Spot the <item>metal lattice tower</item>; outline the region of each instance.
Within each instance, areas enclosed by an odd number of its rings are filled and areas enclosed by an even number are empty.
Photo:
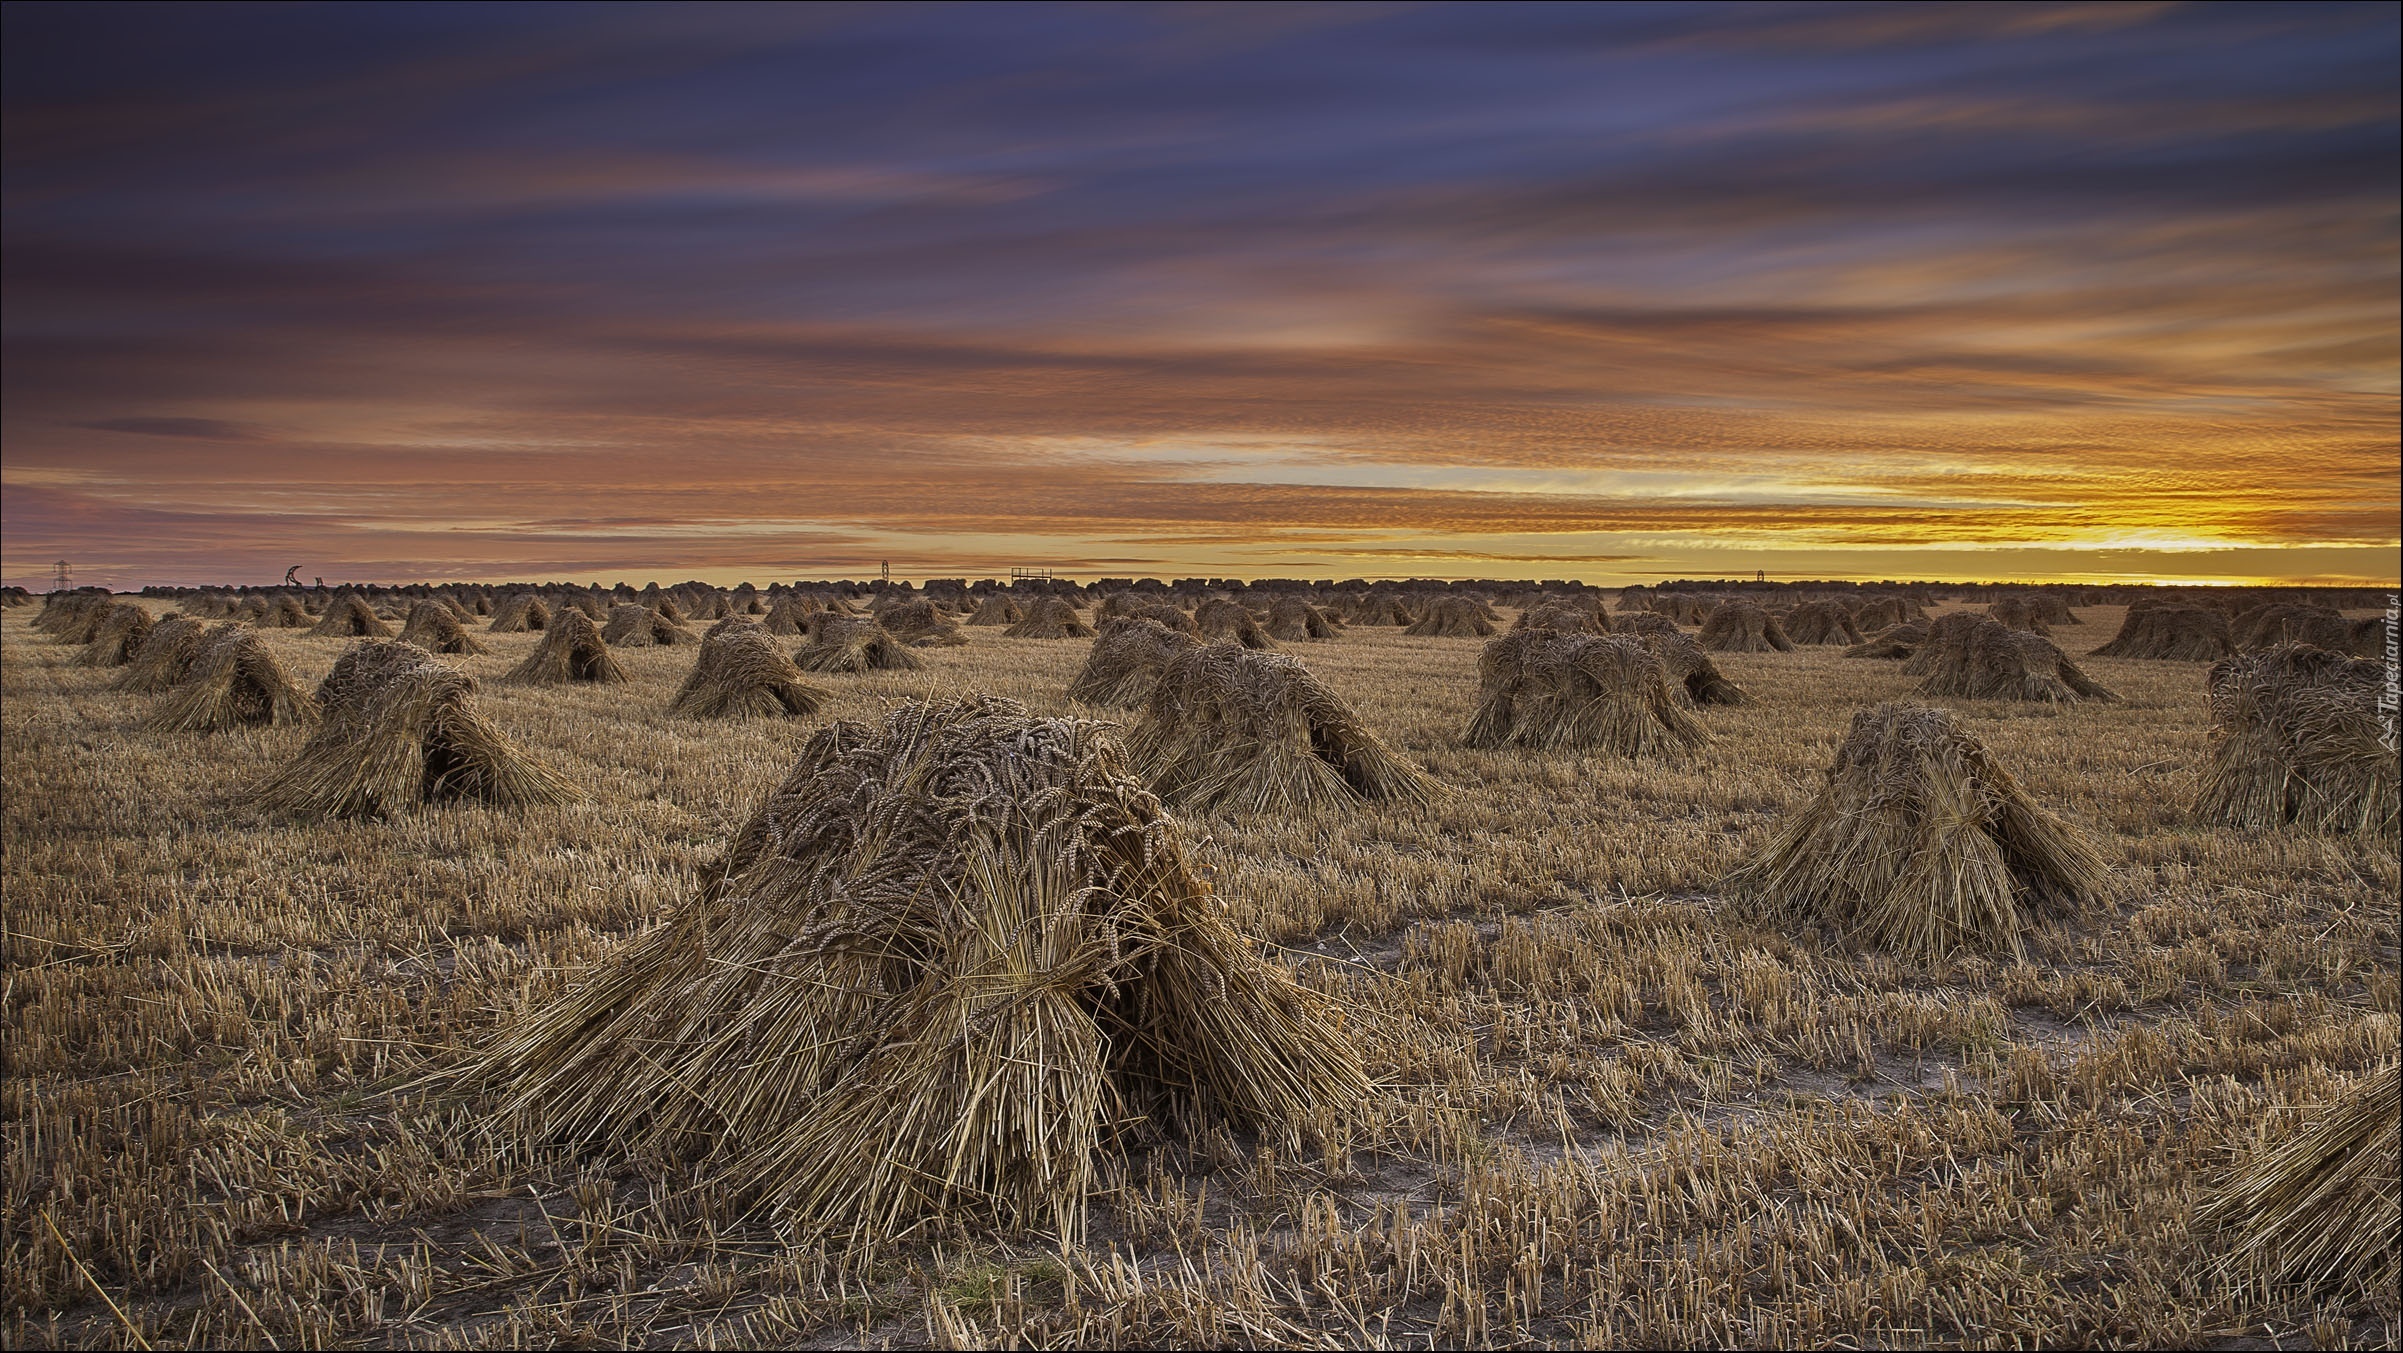
[[[61,559],[54,564],[54,576],[58,590],[64,590],[68,587],[71,576],[71,566],[67,560]]]

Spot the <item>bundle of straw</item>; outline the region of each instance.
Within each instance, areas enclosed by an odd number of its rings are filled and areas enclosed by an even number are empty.
[[[1813,645],[1861,643],[1863,636],[1851,613],[1836,601],[1814,600],[1799,604],[1782,619],[1785,633],[1793,643]]]
[[[1990,618],[1973,616],[1966,625],[1947,627],[1942,620],[1931,627],[1928,642],[1904,667],[1906,672],[1926,658],[1927,676],[1920,689],[1922,696],[2071,703],[2081,700],[2114,701],[2117,695],[2090,679],[2047,638],[2028,632],[2010,630]]]
[[[1414,622],[1405,627],[1405,633],[1414,636],[1464,637],[1487,637],[1495,634],[1495,627],[1487,616],[1487,608],[1475,599],[1465,596],[1443,595],[1432,599]]]
[[[43,609],[32,622],[33,628],[52,635],[55,642],[62,644],[82,644],[89,641],[93,630],[114,604],[113,596],[102,588],[47,593]]]
[[[1695,639],[1672,627],[1641,630],[1636,636],[1659,662],[1671,685],[1672,694],[1686,704],[1733,706],[1749,703],[1750,696],[1717,668]]]
[[[1270,650],[1276,647],[1253,615],[1239,603],[1225,597],[1210,597],[1200,601],[1193,616],[1196,631],[1203,639],[1234,642],[1247,649]]]
[[[876,619],[824,611],[809,616],[811,642],[794,652],[793,659],[799,669],[811,672],[861,673],[882,670],[918,670],[925,662],[903,646]]]
[[[1188,810],[1300,811],[1350,807],[1364,800],[1424,805],[1441,793],[1438,782],[1397,754],[1362,723],[1355,711],[1291,657],[1224,643],[1193,648],[1170,659],[1163,667],[1130,741],[1130,751],[1163,799]]]
[[[394,633],[366,601],[354,593],[344,592],[337,596],[309,632],[312,636],[390,638]]]
[[[541,599],[529,593],[516,593],[507,598],[496,608],[487,630],[494,633],[516,633],[545,630],[550,620],[550,612]]]
[[[637,604],[620,604],[613,607],[601,636],[604,643],[612,647],[672,646],[698,643],[698,637],[679,623],[681,612],[670,615],[676,609],[671,601],[662,599],[663,610],[656,610]]]
[[[1078,1239],[1097,1152],[1123,1134],[1290,1126],[1364,1095],[1367,1079],[1336,1011],[1246,945],[1188,862],[1176,824],[1124,769],[1098,723],[1030,717],[1015,701],[983,697],[897,707],[877,729],[843,721],[821,729],[739,836],[718,879],[668,925],[635,942],[562,1000],[534,1012],[455,1074],[458,1088],[494,1095],[532,1133],[592,1150],[690,1160],[803,1237],[837,1235],[863,1245],[905,1237],[925,1219],[947,1215]]]
[[[1272,602],[1265,632],[1271,639],[1283,641],[1305,641],[1330,640],[1338,637],[1339,623],[1312,604],[1299,596],[1285,595]]]
[[[133,603],[118,603],[109,607],[92,626],[84,651],[75,658],[78,665],[107,667],[122,666],[131,661],[149,635],[154,623],[147,610]]]
[[[2309,1127],[2255,1154],[2198,1212],[2201,1229],[2219,1232],[2228,1242],[2219,1262],[2223,1272],[2272,1289],[2298,1289],[2310,1296],[2366,1297],[2394,1293],[2403,1276],[2398,1247],[2403,1241],[2403,1183],[2399,1183],[2398,1140],[2403,1131],[2403,1064],[2391,1062],[2354,1086]]]
[[[1707,731],[1675,701],[1661,663],[1638,639],[1535,628],[1516,630],[1489,643],[1481,656],[1479,704],[1463,738],[1468,746],[1489,748],[1506,746],[1602,748],[1635,757],[1679,750],[1707,741]]]
[[[1184,652],[1200,647],[1200,640],[1149,619],[1120,617],[1105,622],[1083,668],[1066,692],[1072,700],[1101,707],[1140,708],[1148,702],[1153,689],[1168,663]]]
[[[1553,598],[1538,601],[1524,610],[1513,626],[1513,630],[1548,629],[1564,633],[1608,634],[1613,632],[1613,626],[1596,598],[1590,605]],[[1656,622],[1673,630],[1674,626],[1663,619]]]
[[[241,726],[274,726],[306,722],[317,716],[315,699],[292,682],[264,640],[245,622],[231,621],[209,630],[185,678],[170,690],[149,717],[150,726],[168,732],[213,732]]]
[[[452,606],[440,601],[420,601],[413,606],[398,637],[401,642],[412,643],[430,652],[442,654],[477,655],[488,653],[489,649],[466,632]]]
[[[1608,632],[1625,635],[1680,634],[1677,624],[1665,614],[1646,610],[1617,612],[1611,619]]]
[[[114,684],[114,689],[135,693],[157,693],[180,683],[190,672],[207,634],[207,627],[200,619],[176,614],[161,620],[152,626]]]
[[[1025,611],[1012,596],[997,592],[985,597],[967,622],[970,626],[991,627],[1003,627],[1015,625],[1025,618]]]
[[[2009,629],[2043,635],[2050,635],[2050,628],[2040,611],[2028,597],[2016,595],[2007,595],[1993,601],[1987,608],[1987,617]]]
[[[2042,917],[2067,915],[2105,893],[2108,872],[2099,853],[2083,836],[2038,805],[1948,710],[1891,702],[1857,714],[1817,797],[1781,825],[1758,854],[1729,875],[1722,886],[1756,911],[1785,920],[1829,923],[1864,944],[1931,960],[1961,950],[2023,952],[2022,931]]]
[[[1910,621],[1888,626],[1846,650],[1844,656],[1848,658],[1866,658],[1901,661],[1911,658],[1928,640],[1930,628],[1926,622]]]
[[[2222,660],[2208,670],[2214,750],[2195,812],[2203,821],[2267,830],[2290,825],[2325,833],[2360,832],[2391,842],[2403,817],[2394,729],[2378,707],[2386,676],[2383,664],[2300,645],[2288,645]]]
[[[797,667],[777,646],[758,622],[731,616],[716,623],[704,634],[696,664],[669,706],[672,713],[699,718],[805,716],[817,714],[830,693],[804,682]]]
[[[497,805],[555,804],[572,800],[576,791],[563,777],[533,761],[474,707],[474,680],[410,644],[370,640],[347,649],[316,693],[323,721],[292,763],[253,789],[252,801],[279,810],[336,816],[383,816],[431,802],[470,798]]]
[[[501,680],[513,684],[550,685],[584,682],[619,685],[631,679],[614,657],[590,618],[581,609],[563,606],[550,620],[534,650]]]
[[[1095,634],[1094,628],[1083,621],[1072,604],[1059,596],[1041,596],[1032,600],[1025,610],[1023,617],[1005,631],[1005,637],[1047,639],[1092,638]]]
[[[2214,661],[2234,652],[2228,616],[2217,609],[2149,598],[2128,608],[2120,630],[2111,641],[2092,651],[2090,656],[2197,661]]]
[[[957,625],[948,619],[934,602],[922,598],[903,602],[881,609],[876,617],[887,633],[902,643],[914,648],[961,646],[968,642]]]
[[[1701,622],[1699,644],[1706,650],[1728,652],[1792,651],[1794,645],[1777,617],[1751,602],[1738,601],[1715,607]]]

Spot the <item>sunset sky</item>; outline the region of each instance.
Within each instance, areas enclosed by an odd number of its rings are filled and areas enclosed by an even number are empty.
[[[54,558],[105,584],[334,580],[771,578],[991,574],[1022,563],[1090,575],[1581,577],[1602,584],[1702,576],[2388,582],[2398,575],[2398,6],[2372,5],[1026,6],[7,6],[5,29],[5,403],[0,408],[0,576],[38,588]]]

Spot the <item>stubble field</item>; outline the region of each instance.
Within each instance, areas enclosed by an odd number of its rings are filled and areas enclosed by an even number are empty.
[[[240,792],[293,754],[306,730],[167,736],[138,726],[149,705],[31,628],[31,607],[0,619],[6,1194],[0,1285],[7,1345],[1522,1344],[2387,1344],[2403,1342],[2403,1302],[2314,1303],[2247,1292],[2217,1275],[2193,1208],[2239,1157],[2395,1054],[2399,1007],[2396,843],[2196,827],[2187,816],[2207,747],[2201,664],[2079,658],[2123,703],[2062,708],[1948,700],[2040,801],[2090,832],[2116,870],[2117,900],[2034,937],[2027,961],[1907,962],[1731,915],[1713,885],[1814,789],[1857,708],[1911,693],[1918,680],[1831,648],[1715,658],[1754,703],[1701,711],[1713,741],[1674,761],[1462,748],[1482,642],[1356,627],[1336,641],[1285,646],[1452,792],[1430,809],[1188,822],[1238,922],[1344,1007],[1378,1088],[1358,1116],[1325,1121],[1311,1150],[1221,1135],[1111,1160],[1081,1245],[943,1229],[859,1257],[791,1247],[671,1161],[581,1159],[524,1143],[477,1105],[392,1090],[567,986],[594,961],[672,912],[816,725],[921,695],[988,691],[1045,712],[1103,717],[1064,698],[1088,642],[1015,640],[981,629],[916,673],[812,677],[836,696],[820,719],[701,723],[665,713],[692,648],[622,650],[631,686],[530,690],[495,682],[540,636],[481,634],[492,655],[457,659],[504,731],[583,788],[582,803],[524,812],[442,807],[383,822],[295,822],[243,805]],[[304,687],[329,670],[345,641],[262,631]],[[2056,637],[2077,656],[2113,634],[2121,613],[2101,606]]]

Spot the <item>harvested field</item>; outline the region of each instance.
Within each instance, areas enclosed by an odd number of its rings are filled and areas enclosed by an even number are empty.
[[[583,797],[540,807],[451,804],[369,819],[291,820],[242,801],[311,738],[305,723],[194,736],[147,727],[154,705],[33,628],[34,605],[0,613],[0,851],[9,979],[0,1323],[11,1346],[1050,1345],[2396,1345],[2403,1305],[2354,1255],[2310,1252],[2272,1209],[2203,1211],[2396,1057],[2398,844],[2387,834],[2197,824],[2192,815],[2213,751],[2202,663],[2080,656],[2119,702],[1962,702],[1952,712],[2033,800],[2085,832],[2113,867],[2112,895],[2025,930],[2024,953],[1891,954],[1735,909],[1719,881],[1815,799],[1858,711],[1913,695],[1918,677],[1829,647],[1710,656],[1750,702],[1688,710],[1712,736],[1675,759],[1461,743],[1477,704],[1480,645],[1371,625],[1304,650],[1309,671],[1445,795],[1310,813],[1192,815],[1186,856],[1233,928],[1344,1016],[1373,1088],[1358,1109],[1297,1130],[1224,1123],[1186,1136],[1129,1128],[1094,1151],[1081,1238],[942,1221],[849,1255],[834,1239],[792,1243],[700,1159],[635,1158],[519,1132],[491,1098],[443,1096],[421,1078],[548,1011],[705,895],[748,816],[782,784],[806,735],[836,718],[878,727],[899,701],[992,693],[1041,718],[1095,714],[1066,696],[1095,641],[1023,643],[982,627],[912,669],[841,676],[816,716],[700,722],[669,712],[693,650],[624,650],[625,684],[503,685],[542,633],[478,633],[492,652],[437,660],[478,679],[478,713]],[[327,675],[342,647],[291,629],[250,634],[305,691]],[[2251,1285],[2221,1272],[2237,1235],[2336,1281]],[[2089,633],[2114,633],[2120,608],[2080,605]],[[2301,1194],[2283,1171],[2253,1192],[2272,1204]]]

